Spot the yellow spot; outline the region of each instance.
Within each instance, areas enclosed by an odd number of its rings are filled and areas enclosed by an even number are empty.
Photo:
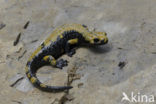
[[[92,40],[90,40],[90,43],[93,44],[95,42]]]
[[[27,73],[27,77],[30,78],[31,77],[30,73]]]
[[[108,40],[107,36],[104,40],[104,42],[107,42]]]
[[[28,66],[25,67],[25,72],[26,72],[30,71],[28,70]]]
[[[46,88],[46,85],[41,83],[40,86],[44,88]]]
[[[46,61],[49,59],[49,56],[46,56],[42,59]]]
[[[43,42],[41,45],[41,48],[44,48],[45,46],[45,44]]]
[[[37,54],[38,52],[39,54],[39,52],[42,48],[42,46],[39,46],[32,54],[29,59],[30,62]]]
[[[68,41],[68,43],[73,44],[74,44],[78,43],[78,39],[76,38],[77,39],[72,39]]]
[[[51,56],[46,56],[42,59],[46,61],[49,61],[51,65],[56,65],[56,60]]]
[[[32,59],[31,55],[28,60],[29,61],[33,60]]]
[[[56,65],[56,60],[53,59],[50,63],[52,64],[50,65]]]
[[[52,41],[56,40],[56,34],[52,33],[44,42],[44,45],[47,46],[52,42]],[[58,35],[57,34],[57,36],[58,36]],[[53,39],[54,37],[54,40]]]
[[[91,36],[88,40],[90,44],[94,44],[94,39],[96,38]]]
[[[63,35],[61,33],[60,38],[63,38]]]
[[[95,31],[96,34],[105,34],[105,32],[99,32]]]
[[[34,77],[31,77],[30,81],[33,83],[34,83],[38,80]]]

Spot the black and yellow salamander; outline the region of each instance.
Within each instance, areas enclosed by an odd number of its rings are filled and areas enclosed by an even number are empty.
[[[106,33],[104,32],[89,31],[89,30],[87,27],[87,26],[79,24],[65,24],[54,30],[50,36],[34,51],[28,60],[26,65],[25,72],[26,70],[26,75],[32,84],[37,88],[44,91],[51,92],[57,92],[67,90],[72,88],[72,86],[50,86],[46,85],[39,81],[36,75],[37,70],[41,67],[45,65],[49,64],[53,66],[61,69],[65,66],[67,66],[67,60],[62,60],[64,59],[57,60],[59,57],[65,53],[69,56],[71,57],[75,52],[75,48],[74,47],[78,45],[88,44],[91,45],[102,45],[107,43],[108,41],[108,39]]]

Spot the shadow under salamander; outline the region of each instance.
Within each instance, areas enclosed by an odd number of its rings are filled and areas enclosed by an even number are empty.
[[[112,48],[111,44],[108,44],[104,45],[100,45],[94,46],[96,45],[90,45],[86,47],[88,49],[95,53],[99,54],[103,54],[111,51],[112,49]]]

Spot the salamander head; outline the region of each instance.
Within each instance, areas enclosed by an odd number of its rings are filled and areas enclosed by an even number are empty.
[[[93,31],[95,32],[91,32],[91,38],[88,39],[90,40],[88,40],[90,44],[97,45],[102,45],[107,43],[108,41],[107,34],[104,32],[99,32]]]

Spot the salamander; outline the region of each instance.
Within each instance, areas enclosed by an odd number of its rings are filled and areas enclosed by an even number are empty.
[[[26,76],[35,87],[43,91],[52,92],[58,92],[71,89],[73,87],[71,86],[50,86],[45,84],[40,81],[39,80],[36,75],[37,70],[41,67],[49,64],[54,67],[61,69],[66,66],[67,66],[68,61],[63,59],[57,60],[61,55],[62,55],[66,53],[68,56],[72,57],[73,54],[75,54],[75,47],[81,45],[89,44],[90,45],[102,45],[107,43],[108,41],[107,35],[105,32],[89,31],[88,27],[86,25],[76,24],[65,24],[55,29],[47,39],[43,42],[41,44],[32,54],[28,60],[25,68]]]

